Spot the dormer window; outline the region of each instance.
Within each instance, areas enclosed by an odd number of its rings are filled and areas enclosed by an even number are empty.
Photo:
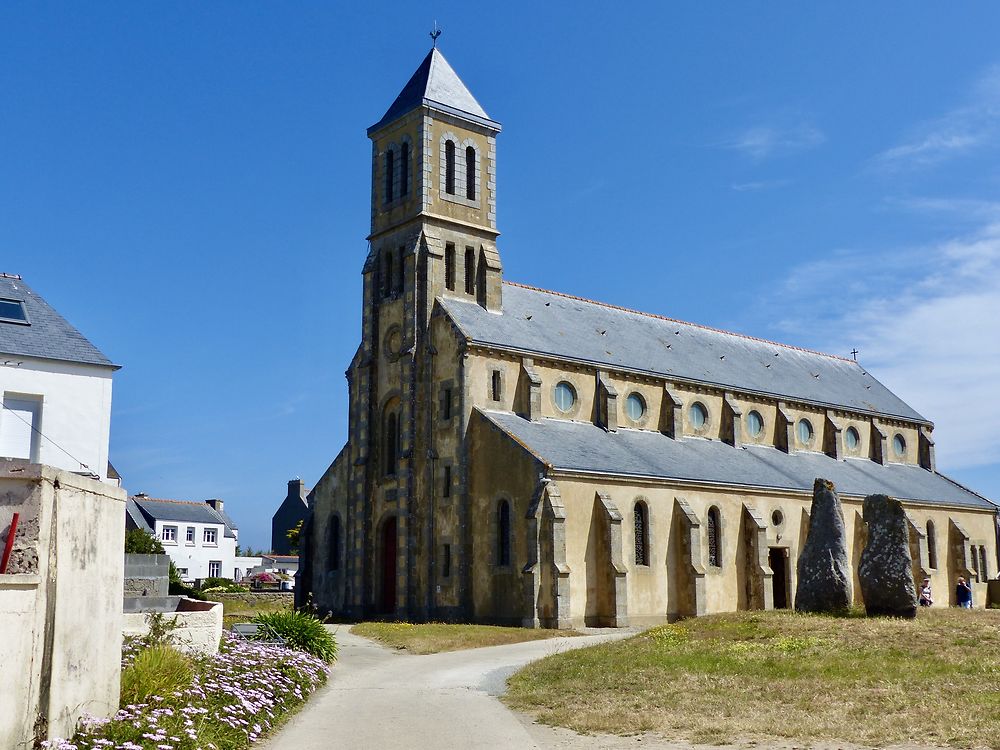
[[[450,195],[455,195],[455,142],[449,139],[445,144],[445,192]]]
[[[23,302],[18,300],[4,299],[0,299],[0,322],[7,322],[28,325],[29,323],[25,307]]]

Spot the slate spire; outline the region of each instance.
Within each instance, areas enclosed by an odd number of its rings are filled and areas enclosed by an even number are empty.
[[[419,106],[424,105],[482,124],[493,126],[499,129],[499,124],[492,120],[462,81],[437,47],[433,47],[380,120],[368,129],[369,134]]]

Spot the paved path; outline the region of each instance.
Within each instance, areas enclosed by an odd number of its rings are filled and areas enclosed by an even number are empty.
[[[507,677],[525,664],[553,653],[627,636],[631,633],[619,631],[575,638],[560,638],[417,657],[385,648],[340,628],[337,632],[340,654],[329,681],[296,717],[265,745],[266,750],[328,750],[335,747],[353,750],[491,749],[518,749],[586,747],[650,747],[636,738],[606,738],[609,743],[591,744],[599,738],[582,738],[572,732],[544,727],[511,712],[495,697],[504,691]]]
[[[625,637],[631,632],[615,631],[575,638],[562,638],[417,657],[391,650],[349,633],[346,625],[336,630],[341,655],[329,681],[279,733],[261,746],[262,750],[509,750],[798,750],[804,746],[817,750],[864,750],[858,746],[836,742],[802,743],[789,740],[766,742],[741,741],[722,747],[673,742],[654,734],[626,736],[580,735],[569,730],[536,724],[529,717],[511,712],[495,697],[504,691],[506,679],[521,666],[549,654]],[[927,747],[906,745],[884,750],[931,750]]]

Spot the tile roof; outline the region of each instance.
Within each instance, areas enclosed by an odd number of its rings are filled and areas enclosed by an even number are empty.
[[[9,299],[23,302],[26,310],[30,325],[15,323],[0,322],[0,354],[58,360],[118,368],[101,352],[20,278],[0,273],[0,299]]]
[[[820,405],[923,422],[928,421],[891,392],[854,361],[812,351],[527,286],[503,282],[503,314],[490,313],[475,302],[441,297],[439,303],[467,339],[475,343],[571,360]]]
[[[235,537],[235,531],[239,529],[226,514],[218,512],[205,502],[187,501],[152,498],[145,496],[137,495],[129,498],[129,503],[133,504],[142,513],[151,528],[155,520],[196,523],[215,524],[221,524],[226,527],[224,535],[231,538]]]
[[[480,412],[484,417],[541,461],[553,468],[606,474],[717,483],[735,487],[763,487],[811,492],[814,479],[821,476],[833,482],[841,494],[861,496],[880,492],[904,500],[972,507],[995,510],[993,503],[942,475],[913,465],[891,464],[884,466],[866,459],[837,460],[820,453],[785,453],[772,447],[750,446],[738,449],[720,441],[692,438],[677,441],[656,431],[623,429],[611,434],[590,423],[551,419],[532,422],[509,412]]]
[[[413,109],[425,104],[498,129],[500,125],[489,118],[485,111],[458,76],[436,46],[428,54],[378,123],[368,129],[369,134]]]

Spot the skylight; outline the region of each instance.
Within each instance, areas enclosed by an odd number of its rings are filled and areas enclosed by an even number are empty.
[[[0,322],[10,322],[22,324],[28,324],[27,314],[23,302],[15,300],[5,299],[0,299]]]

